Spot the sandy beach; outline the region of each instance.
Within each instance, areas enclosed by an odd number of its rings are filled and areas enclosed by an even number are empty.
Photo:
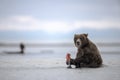
[[[120,54],[102,54],[103,59],[104,63],[103,63],[104,65],[100,68],[84,68],[76,69],[73,65],[71,70],[66,68],[67,67],[65,63],[65,59],[63,58],[49,58],[37,56],[33,56],[25,54],[26,55],[18,54],[2,54],[1,52],[0,59],[0,80],[120,80]]]

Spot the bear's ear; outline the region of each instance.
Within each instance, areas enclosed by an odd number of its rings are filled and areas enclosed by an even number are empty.
[[[76,34],[74,34],[74,37],[78,35]]]
[[[88,33],[83,35],[85,35],[86,38],[88,35]]]

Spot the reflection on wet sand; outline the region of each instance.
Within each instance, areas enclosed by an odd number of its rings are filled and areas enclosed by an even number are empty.
[[[22,53],[20,52],[22,51],[14,51],[16,52],[10,51],[3,51],[3,53],[10,54],[24,54]]]

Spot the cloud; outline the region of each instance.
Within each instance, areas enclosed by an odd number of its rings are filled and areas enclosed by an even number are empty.
[[[101,29],[113,28],[117,28],[120,29],[120,25],[119,21],[114,20],[116,21],[110,20],[91,20],[89,21],[76,21],[75,24],[76,27],[87,28]]]
[[[65,32],[64,33],[73,31],[73,30],[85,28],[101,29],[114,28],[120,29],[120,23],[119,23],[120,21],[118,20],[89,20],[81,21],[81,20],[69,22],[70,21],[57,21],[43,20],[37,19],[31,16],[12,16],[14,17],[10,17],[5,19],[5,18],[0,20],[0,30],[40,30],[50,33],[61,32],[61,33]]]

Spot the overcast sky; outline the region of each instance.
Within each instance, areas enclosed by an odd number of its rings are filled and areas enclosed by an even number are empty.
[[[120,1],[118,0],[0,0],[0,30],[41,30],[49,32],[67,32],[71,31],[75,29],[82,28],[92,28],[97,29],[112,28],[116,28],[120,29]]]
[[[120,0],[0,0],[0,41],[4,41],[6,40],[10,41],[17,40],[23,41],[27,39],[29,40],[33,39],[44,40],[60,40],[67,39],[71,40],[72,37],[73,39],[74,33],[80,33],[84,32],[89,33],[90,37],[97,38],[98,40],[102,40],[99,38],[103,37],[107,39],[110,39],[119,40],[120,28]]]

